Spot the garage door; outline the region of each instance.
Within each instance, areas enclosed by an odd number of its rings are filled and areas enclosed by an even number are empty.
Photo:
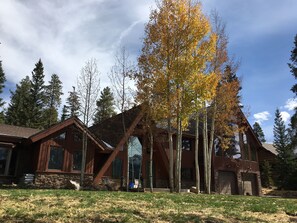
[[[222,194],[237,194],[237,184],[236,177],[234,173],[235,172],[225,171],[219,171],[219,193]]]

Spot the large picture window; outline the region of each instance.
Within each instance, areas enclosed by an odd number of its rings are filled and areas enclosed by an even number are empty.
[[[48,165],[48,169],[51,169],[62,170],[63,166],[64,154],[64,149],[62,147],[58,147],[52,146],[50,148],[50,152]]]
[[[72,169],[75,170],[79,170],[77,171],[81,170],[82,156],[82,151],[80,150],[76,150],[78,151],[74,151],[73,156],[73,164]]]

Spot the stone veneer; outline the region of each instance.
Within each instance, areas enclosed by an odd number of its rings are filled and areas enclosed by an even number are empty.
[[[69,181],[71,180],[79,183],[80,181],[80,174],[78,173],[36,173],[35,176],[34,185],[39,188],[69,188],[71,185]],[[84,185],[85,187],[89,187],[92,185],[93,181],[93,175],[87,174],[85,174],[84,178]]]

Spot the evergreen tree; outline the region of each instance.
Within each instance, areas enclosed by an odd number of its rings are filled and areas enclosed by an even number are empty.
[[[67,105],[68,108],[70,112],[69,116],[71,117],[75,116],[79,116],[80,102],[78,94],[76,91],[74,85],[73,87],[73,91],[69,92],[69,95],[66,101]]]
[[[0,94],[4,93],[3,92],[3,90],[5,86],[4,84],[6,80],[4,71],[3,70],[2,65],[2,61],[0,61]],[[4,121],[4,114],[2,110],[0,113],[0,123],[3,123]],[[4,108],[3,107],[5,103],[1,97],[0,99],[0,108]]]
[[[51,79],[49,82],[49,85],[45,87],[46,107],[45,113],[44,114],[44,118],[46,121],[46,125],[45,127],[51,126],[53,124],[57,123],[58,119],[58,109],[61,103],[61,95],[63,95],[62,88],[62,83],[59,78],[60,77],[56,74],[52,74]]]
[[[10,91],[11,93],[11,99],[5,117],[5,122],[8,124],[27,127],[30,127],[30,123],[29,121],[31,117],[30,105],[31,101],[30,94],[31,84],[30,80],[28,76],[25,77],[27,78],[22,79],[20,83],[16,85],[16,89],[15,92]]]
[[[296,80],[297,78],[297,33],[294,40],[294,47],[292,51],[291,52],[291,58],[290,56],[291,63],[288,64],[289,67],[292,74],[295,78]],[[291,89],[293,92],[294,93],[297,95],[297,84],[296,85],[295,83]]]
[[[114,107],[114,98],[110,88],[109,87],[105,87],[101,93],[100,98],[96,103],[97,107],[96,110],[97,110],[95,115],[93,119],[94,123],[95,124],[96,124],[102,121],[115,115],[116,113]]]
[[[30,91],[31,101],[30,105],[31,109],[31,115],[28,121],[29,121],[29,126],[35,128],[40,128],[44,127],[45,123],[45,121],[43,117],[43,113],[45,106],[45,95],[44,74],[44,70],[43,65],[41,59],[39,59],[39,61],[35,64],[35,68],[32,72],[31,87]]]
[[[70,114],[69,116],[69,109],[67,105],[64,105],[62,111],[61,117],[61,121],[65,121],[68,117],[69,119]]]
[[[273,184],[272,176],[271,167],[270,163],[266,160],[260,165],[261,181],[261,183],[263,187],[270,188]]]
[[[253,130],[256,135],[261,142],[264,143],[266,142],[265,136],[263,131],[259,123],[257,122],[255,122],[253,126]]]
[[[276,149],[277,153],[277,161],[276,170],[278,174],[277,186],[280,188],[287,189],[292,189],[293,186],[294,188],[294,183],[291,181],[297,176],[294,176],[294,172],[296,172],[296,167],[293,150],[289,139],[284,121],[282,119],[279,109],[277,109],[275,113],[275,119],[273,131],[274,135],[274,139],[273,144]]]
[[[291,63],[288,63],[288,65],[293,76],[297,79],[297,34],[296,34],[294,43],[294,47],[292,51],[291,52],[291,58],[290,56]],[[291,131],[291,136],[292,146],[295,147],[297,146],[297,108],[295,108],[295,113],[291,118],[291,125],[290,123]],[[294,84],[292,88],[290,89],[294,92],[297,97],[297,84]]]

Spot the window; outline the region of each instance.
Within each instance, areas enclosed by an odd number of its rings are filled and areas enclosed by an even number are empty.
[[[73,163],[72,168],[73,170],[77,170],[79,171],[81,170],[82,156],[82,151],[80,150],[76,150],[78,151],[74,151],[73,154]]]
[[[186,138],[183,138],[182,141],[182,150],[190,151],[191,149],[191,140]]]
[[[181,179],[184,180],[192,180],[193,176],[192,178],[192,169],[190,168],[181,168]]]
[[[140,140],[141,139],[135,136],[131,136],[129,139],[128,144],[129,166],[129,176],[131,180],[139,179],[141,171],[142,153],[142,145]]]
[[[53,169],[62,170],[63,165],[64,153],[64,149],[60,147],[51,146],[50,149],[50,153],[48,165],[48,169]]]
[[[8,173],[8,168],[10,159],[11,149],[5,148],[1,148],[0,146],[0,175],[7,175]]]
[[[74,140],[76,142],[81,142],[82,140],[82,133],[80,132],[76,132],[78,131],[74,132],[74,136],[73,134]]]
[[[215,153],[216,156],[222,156],[223,155],[223,151],[220,144],[220,141],[217,137],[214,141],[214,145]]]
[[[56,140],[65,140],[66,136],[66,133],[64,132],[60,134],[57,136],[53,138]]]
[[[243,157],[245,160],[249,160],[250,159],[249,156],[249,148],[246,134],[243,134]]]
[[[240,159],[241,157],[241,153],[239,141],[239,134],[237,131],[232,138],[231,137],[230,141],[231,139],[229,149],[226,150],[226,155],[229,157],[231,157],[235,159]]]
[[[116,157],[112,164],[112,177],[115,179],[119,179],[122,175],[122,161],[121,159],[117,157],[117,159]]]
[[[251,160],[253,161],[257,161],[257,156],[255,147],[252,145],[251,146]]]

